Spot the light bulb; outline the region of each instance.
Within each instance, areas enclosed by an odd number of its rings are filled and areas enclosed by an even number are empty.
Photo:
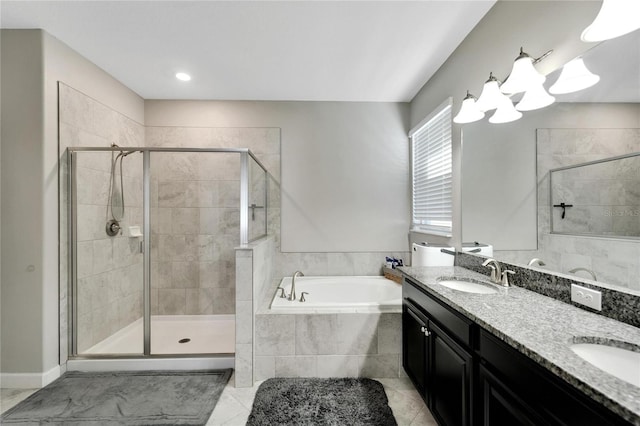
[[[489,79],[485,83],[481,94],[479,98],[476,103],[477,108],[481,111],[484,112],[497,108],[501,98],[505,96],[500,91],[498,80],[490,73]]]
[[[510,98],[503,96],[503,97],[496,111],[489,120],[490,123],[497,124],[506,123],[518,120],[523,114],[515,109],[512,102]]]
[[[582,41],[589,42],[603,41],[624,35],[640,28],[640,1],[636,0],[604,0],[598,14],[591,25],[590,25],[582,32],[581,37]]]
[[[455,123],[462,124],[474,122],[480,120],[485,116],[484,112],[479,110],[476,104],[476,98],[468,92],[463,101],[460,110],[453,120]]]
[[[520,102],[515,106],[516,110],[521,111],[529,111],[538,109],[543,108],[555,102],[555,98],[547,93],[542,84],[537,85],[532,87],[526,91],[523,97]]]
[[[570,93],[585,89],[594,85],[600,80],[599,76],[592,73],[587,69],[582,58],[577,58],[564,65],[564,66],[557,81],[550,87],[549,92],[553,94],[563,94]]]
[[[508,78],[500,87],[502,93],[509,94],[524,92],[534,85],[541,84],[545,81],[545,76],[539,73],[535,68],[533,64],[533,59],[521,49],[519,55],[514,62],[512,70]]]

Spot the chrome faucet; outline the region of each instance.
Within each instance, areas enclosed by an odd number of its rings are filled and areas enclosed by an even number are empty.
[[[291,292],[288,299],[290,301],[295,301],[296,299],[295,286],[295,281],[296,277],[300,276],[304,276],[304,275],[301,271],[297,271],[293,274],[291,288]]]
[[[569,273],[574,273],[574,274],[579,271],[583,271],[589,273],[592,277],[594,281],[597,281],[597,278],[595,273],[591,270],[586,268],[580,267],[569,270]]]
[[[545,264],[541,259],[537,258],[534,258],[530,260],[528,264],[530,266],[538,265],[539,266],[545,266]]]
[[[501,267],[498,261],[492,258],[490,258],[485,261],[482,265],[491,269],[491,278],[492,282],[497,284],[501,284],[502,272]],[[490,264],[493,263],[493,265]]]

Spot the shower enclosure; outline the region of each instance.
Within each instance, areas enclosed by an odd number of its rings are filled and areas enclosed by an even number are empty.
[[[258,159],[247,149],[138,148],[114,146],[110,148],[68,147],[69,181],[69,324],[69,352],[71,357],[136,357],[205,354],[233,354],[235,350],[235,248],[267,235],[267,171]]]

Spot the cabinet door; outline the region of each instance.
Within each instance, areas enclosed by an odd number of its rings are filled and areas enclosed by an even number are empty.
[[[432,402],[431,409],[439,424],[451,426],[465,426],[470,424],[471,414],[471,385],[473,361],[471,355],[451,339],[438,327],[431,323],[430,328],[431,332],[430,385]]]
[[[479,424],[486,426],[502,425],[523,426],[533,426],[547,423],[534,414],[534,410],[525,403],[511,390],[502,382],[498,379],[481,364],[479,370],[480,391],[481,395],[479,399],[479,403],[481,407],[481,418]]]
[[[426,332],[428,326],[426,318],[414,308],[404,303],[403,308],[403,366],[407,374],[413,382],[421,396],[427,401],[426,389],[427,365],[427,353],[428,344]]]

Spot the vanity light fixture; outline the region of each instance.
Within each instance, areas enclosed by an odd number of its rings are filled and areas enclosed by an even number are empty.
[[[477,108],[482,112],[486,112],[497,108],[501,100],[504,96],[500,90],[499,86],[500,82],[490,73],[489,79],[485,83],[482,90],[481,94],[476,103]]]
[[[482,119],[486,114],[477,107],[476,97],[471,94],[467,90],[467,94],[463,100],[460,110],[453,120],[455,123],[462,124],[474,122]]]
[[[519,56],[515,59],[512,70],[509,76],[500,87],[503,94],[513,94],[527,91],[531,87],[538,84],[542,84],[546,78],[535,69],[534,64],[538,62],[552,52],[550,50],[541,57],[536,59],[532,58],[529,54],[525,53],[521,46]]]
[[[183,72],[179,72],[175,74],[175,77],[179,80],[187,82],[186,81],[191,81],[191,76],[188,74]]]
[[[595,42],[602,41],[618,37],[636,30],[640,28],[640,1],[636,0],[604,0],[600,10],[597,15],[592,24],[587,27],[581,34],[581,40],[585,42]]]
[[[509,97],[503,96],[500,101],[500,102],[496,111],[489,120],[490,123],[497,124],[506,123],[518,120],[523,116],[522,112],[518,111],[514,108],[513,103]]]
[[[529,88],[515,108],[519,111],[530,111],[543,108],[555,102],[555,98],[547,93],[542,83],[541,83]]]
[[[582,58],[577,58],[564,65],[564,66],[557,81],[549,88],[549,92],[553,94],[562,94],[571,93],[585,89],[594,85],[600,80],[599,76],[592,73],[586,67]]]

